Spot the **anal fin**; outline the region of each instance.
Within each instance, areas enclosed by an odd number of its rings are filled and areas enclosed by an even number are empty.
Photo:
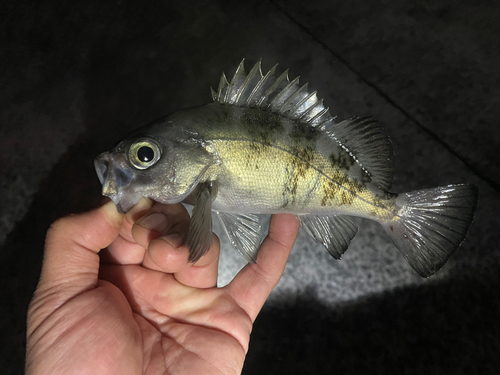
[[[224,212],[217,212],[218,217],[224,230],[228,237],[233,247],[237,249],[244,258],[249,262],[254,263],[256,262],[258,250],[261,242],[261,226],[259,217],[257,215],[249,214],[239,214]]]
[[[340,259],[341,255],[346,251],[350,243],[350,242],[357,232],[357,226],[352,219],[345,216],[328,216],[306,215],[297,216],[302,227],[315,241],[324,245],[333,258]]]

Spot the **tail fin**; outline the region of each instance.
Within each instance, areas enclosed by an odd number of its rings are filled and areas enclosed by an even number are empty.
[[[393,240],[411,266],[423,277],[429,277],[444,265],[463,240],[472,220],[477,201],[478,189],[474,185],[460,184],[409,192],[398,196],[395,201],[399,209],[398,213],[392,221],[383,224],[386,231]]]

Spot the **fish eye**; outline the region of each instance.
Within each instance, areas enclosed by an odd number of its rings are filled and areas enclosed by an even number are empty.
[[[161,154],[161,150],[159,146],[155,141],[148,139],[141,139],[130,145],[128,153],[129,160],[134,167],[141,170],[146,169],[152,166],[157,163],[160,158]]]
[[[137,156],[139,160],[143,163],[147,163],[153,160],[155,154],[153,149],[149,146],[141,146],[138,150],[137,152]]]

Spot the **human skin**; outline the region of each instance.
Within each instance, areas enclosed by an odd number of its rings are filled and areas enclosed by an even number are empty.
[[[48,231],[40,280],[28,311],[26,374],[241,374],[253,323],[270,293],[281,277],[297,234],[299,224],[295,216],[284,214],[272,216],[268,235],[261,245],[256,264],[246,265],[226,287],[216,288],[219,253],[219,240],[214,234],[210,251],[195,264],[187,263],[189,249],[184,245],[189,225],[189,215],[182,205],[159,205],[144,199],[125,215],[117,213],[112,201],[88,213],[70,216],[56,221]]]

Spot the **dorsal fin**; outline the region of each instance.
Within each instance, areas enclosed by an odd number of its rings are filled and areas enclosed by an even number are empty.
[[[391,141],[380,124],[370,117],[354,117],[335,124],[328,124],[321,128],[342,147],[347,152],[353,157],[363,170],[368,173],[374,183],[384,190],[389,190],[392,184],[394,165],[394,156]]]
[[[318,99],[315,92],[308,92],[307,84],[299,86],[299,76],[290,82],[288,78],[288,69],[277,78],[275,76],[276,65],[265,76],[261,72],[261,59],[255,64],[247,75],[245,71],[243,59],[239,65],[230,83],[223,72],[217,93],[212,88],[212,97],[215,102],[243,107],[258,108],[276,113],[312,126],[317,126],[332,122],[333,118],[330,114],[328,108],[323,107],[323,100]]]

